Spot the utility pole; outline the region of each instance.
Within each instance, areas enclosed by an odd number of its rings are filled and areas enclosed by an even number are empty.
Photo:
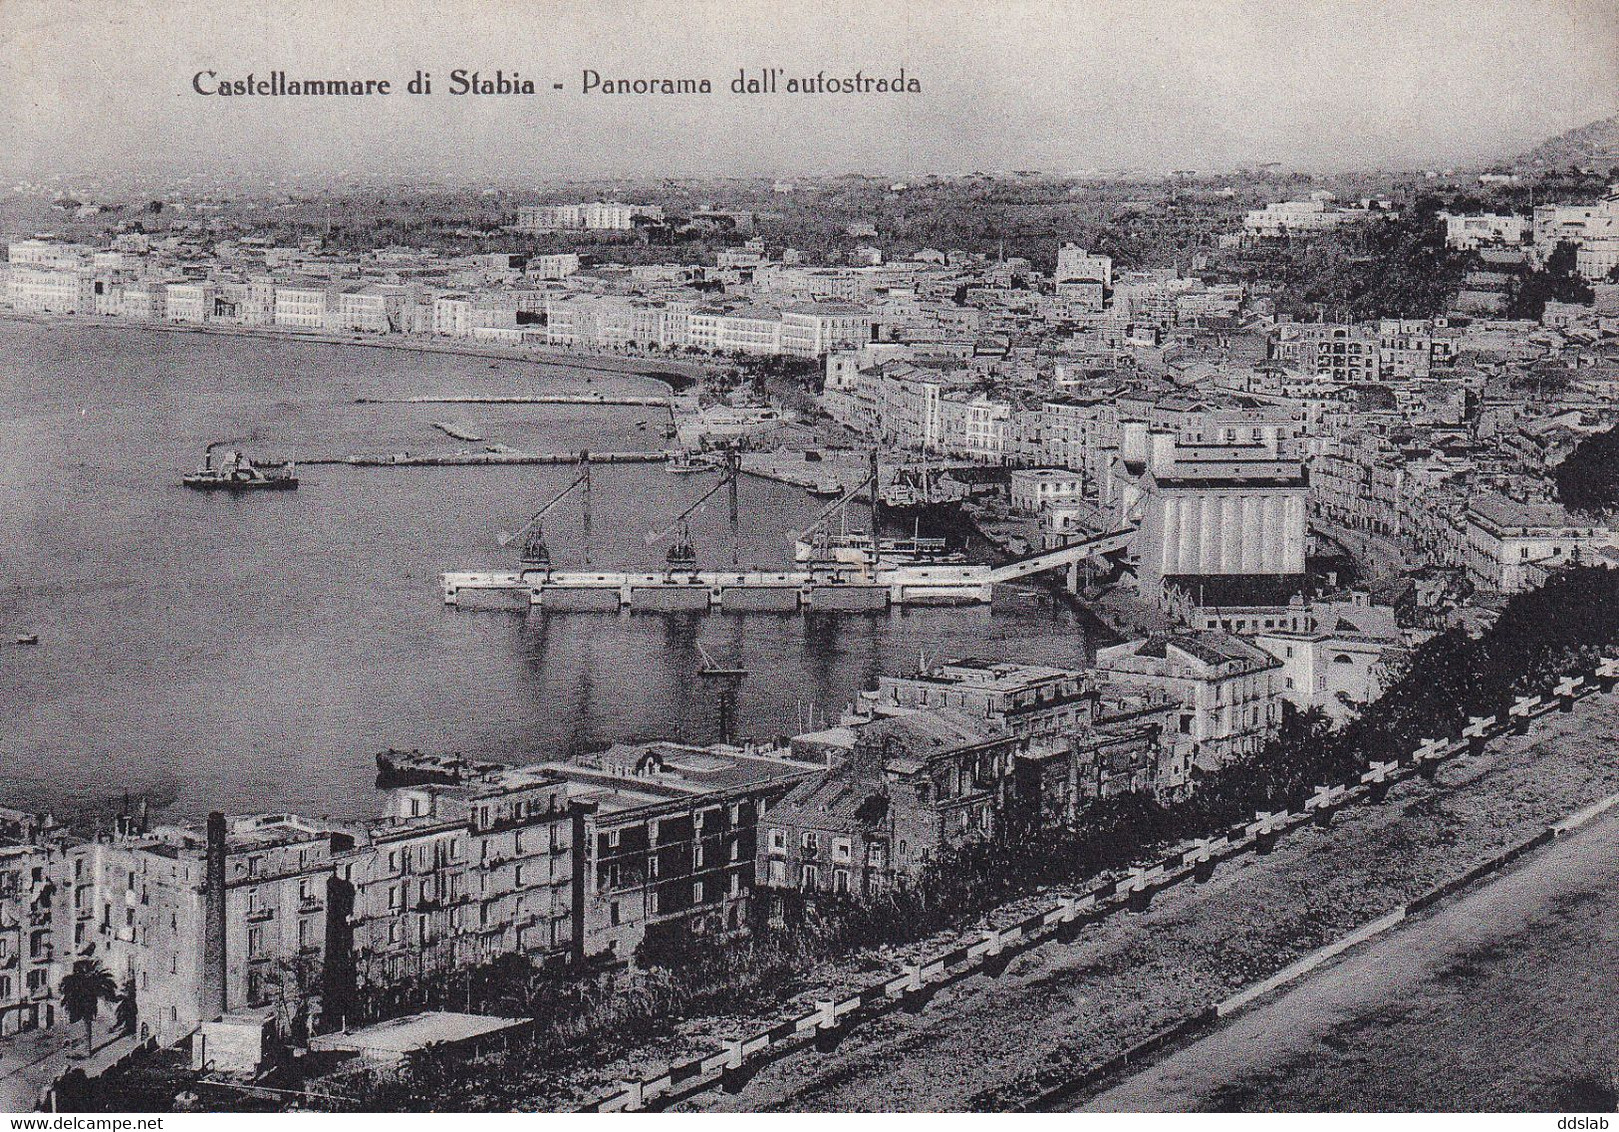
[[[581,497],[582,503],[582,525],[581,529],[583,549],[583,559],[586,566],[590,564],[592,508],[591,462],[589,450],[583,450],[580,454],[582,469]]]

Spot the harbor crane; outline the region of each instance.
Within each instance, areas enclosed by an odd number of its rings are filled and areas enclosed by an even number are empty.
[[[584,546],[584,561],[588,566],[591,540],[591,464],[589,451],[581,451],[579,461],[582,470],[577,477],[548,501],[521,527],[514,533],[502,532],[497,541],[503,548],[528,534],[520,553],[520,563],[526,568],[550,569],[551,559],[549,548],[544,539],[543,518],[577,489],[580,493],[582,510],[582,538]]]
[[[695,548],[689,533],[689,519],[704,510],[712,498],[722,490],[728,491],[728,515],[732,533],[732,552],[733,566],[739,561],[739,510],[738,483],[740,472],[740,454],[734,449],[727,449],[724,454],[725,460],[722,477],[713,486],[683,511],[663,530],[649,532],[645,539],[646,546],[653,546],[673,535],[679,536],[667,555],[672,568],[689,568],[695,566]]]

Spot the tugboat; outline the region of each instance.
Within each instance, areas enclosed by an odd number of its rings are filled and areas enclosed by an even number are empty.
[[[232,492],[254,490],[295,490],[299,483],[293,462],[261,467],[254,464],[243,452],[227,450],[216,465],[212,453],[217,444],[211,444],[205,451],[204,461],[196,472],[183,477],[182,485],[195,490],[224,490]]]

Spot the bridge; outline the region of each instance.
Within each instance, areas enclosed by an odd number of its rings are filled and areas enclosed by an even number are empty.
[[[994,584],[1001,584],[1055,569],[1076,566],[1086,559],[1103,557],[1126,550],[1137,527],[1130,525],[1113,531],[1091,535],[1064,546],[1030,555],[991,569],[988,580]]]

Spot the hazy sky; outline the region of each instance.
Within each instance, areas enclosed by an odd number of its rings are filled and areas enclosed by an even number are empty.
[[[121,168],[464,172],[469,178],[877,170],[1217,168],[1264,160],[1313,168],[1433,166],[1502,157],[1619,108],[1619,0],[1117,0],[326,0],[0,0],[0,172],[9,178]],[[203,68],[231,78],[284,69],[292,78],[388,77],[397,91],[384,99],[202,98],[190,84]],[[732,96],[728,86],[739,68],[893,76],[902,67],[921,82],[922,94]],[[581,95],[581,71],[588,66],[608,78],[708,76],[717,90],[707,97]],[[452,97],[446,93],[451,69],[518,71],[541,82],[534,97]],[[434,73],[434,95],[411,98],[400,89],[418,67]]]

